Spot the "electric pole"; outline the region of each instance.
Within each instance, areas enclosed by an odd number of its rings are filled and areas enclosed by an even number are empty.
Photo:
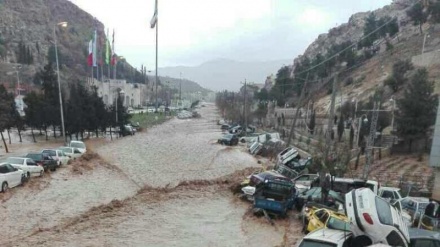
[[[368,177],[369,173],[369,169],[372,162],[372,157],[373,159],[371,152],[373,148],[375,139],[376,133],[377,124],[380,107],[380,102],[374,104],[372,115],[372,120],[371,122],[369,135],[367,140],[365,153],[366,157],[366,162],[364,167],[363,176],[362,178],[366,180]]]
[[[246,109],[247,97],[247,83],[245,78],[244,87],[244,115],[243,113],[244,117],[244,121],[245,125],[244,130],[245,132],[245,136],[247,136],[247,113]]]
[[[333,128],[334,123],[335,107],[336,95],[338,80],[338,72],[336,72],[334,78],[332,88],[332,92],[330,110],[327,129],[326,144],[325,151],[324,160],[328,160],[329,150],[330,152],[331,139]]]
[[[299,113],[300,107],[302,103],[305,94],[305,90],[308,82],[309,73],[307,73],[306,79],[302,89],[299,101],[297,106],[297,110],[292,123],[291,128],[288,139],[287,144],[287,146],[289,146],[291,142],[291,139],[295,137],[294,131],[295,129],[295,127]]]

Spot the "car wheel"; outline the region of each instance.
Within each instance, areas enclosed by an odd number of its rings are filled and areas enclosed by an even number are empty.
[[[40,177],[42,177],[44,173],[44,170],[40,171]]]
[[[51,171],[56,171],[56,169],[58,168],[54,167],[49,170]]]
[[[8,186],[7,182],[3,182],[2,187],[1,188],[3,193],[4,193],[8,190]]]
[[[30,172],[27,172],[27,178],[29,179],[31,176]]]

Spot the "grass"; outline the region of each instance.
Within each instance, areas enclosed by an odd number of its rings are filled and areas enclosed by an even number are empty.
[[[167,115],[166,117],[162,112],[162,114],[158,113],[144,113],[142,114],[133,114],[130,119],[131,123],[135,123],[139,122],[139,124],[142,129],[146,129],[152,127],[152,126],[164,123],[167,120],[171,118]]]

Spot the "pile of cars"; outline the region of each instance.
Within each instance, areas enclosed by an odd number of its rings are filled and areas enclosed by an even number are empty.
[[[68,164],[73,160],[80,157],[86,152],[86,145],[81,141],[71,141],[68,147],[60,147],[56,149],[45,149],[39,152],[32,152],[20,157],[9,157],[0,162],[0,178],[1,192],[5,192],[9,189],[20,185],[24,183],[34,176],[41,176],[48,171],[54,171],[58,168]]]
[[[240,125],[236,124],[231,125],[227,124],[223,123],[225,124],[221,124],[221,130],[227,132],[222,135],[217,141],[219,144],[232,146],[234,145],[238,145],[239,142],[243,142],[243,138],[247,138],[247,135],[251,135],[255,132],[256,128],[250,125],[246,128],[246,132],[244,131],[244,127]]]
[[[371,246],[440,247],[440,233],[435,232],[440,226],[440,221],[423,215],[429,202],[428,198],[402,196],[400,189],[392,187],[381,187],[377,181],[352,178],[340,178],[330,176],[330,188],[323,189],[321,181],[322,177],[317,174],[309,174],[303,169],[298,172],[292,163],[299,163],[299,158],[296,150],[290,146],[277,155],[277,163],[274,170],[257,172],[248,176],[241,184],[242,198],[252,202],[254,212],[263,212],[266,217],[273,215],[280,217],[286,216],[290,210],[295,209],[299,212],[298,216],[303,225],[303,232],[307,235],[298,243],[298,247],[356,247]],[[323,195],[324,189],[329,192]],[[437,203],[435,211],[440,207]]]

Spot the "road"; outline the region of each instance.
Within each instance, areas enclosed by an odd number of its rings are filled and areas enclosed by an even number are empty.
[[[254,217],[251,212],[251,204],[239,200],[230,192],[231,180],[238,181],[248,174],[244,170],[251,167],[260,167],[256,159],[245,152],[243,147],[227,147],[216,144],[216,139],[222,135],[215,121],[218,117],[214,105],[208,104],[199,110],[202,117],[198,119],[179,120],[175,118],[165,123],[133,136],[114,140],[92,141],[87,145],[100,155],[88,155],[86,160],[80,160],[56,172],[37,179],[0,197],[1,201],[0,219],[2,227],[0,234],[0,246],[186,246],[277,246],[295,242],[299,237],[298,226],[289,219],[283,220],[273,227],[263,219]]]

